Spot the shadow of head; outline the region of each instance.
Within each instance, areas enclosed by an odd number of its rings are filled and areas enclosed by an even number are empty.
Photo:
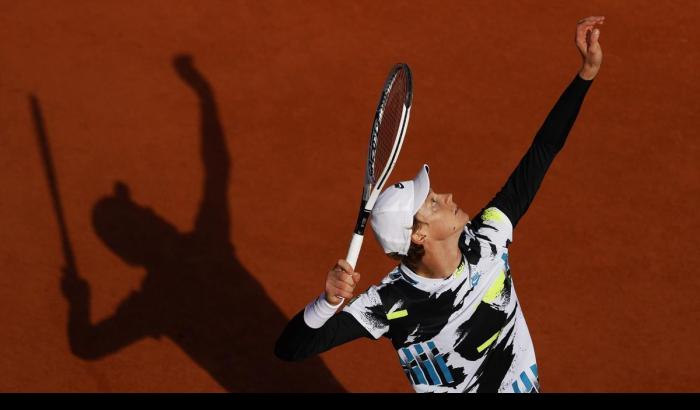
[[[120,181],[116,181],[114,187],[113,195],[100,199],[94,206],[92,212],[92,222],[98,236],[105,244],[128,264],[132,266],[144,266],[165,256],[172,251],[171,245],[179,235],[176,228],[157,215],[151,208],[140,206],[131,199],[128,186]]]

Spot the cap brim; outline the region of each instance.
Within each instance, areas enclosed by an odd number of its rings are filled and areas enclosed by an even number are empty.
[[[430,189],[429,168],[428,164],[424,164],[416,176],[413,180],[414,186],[414,204],[413,215],[415,215],[423,204],[428,195]]]

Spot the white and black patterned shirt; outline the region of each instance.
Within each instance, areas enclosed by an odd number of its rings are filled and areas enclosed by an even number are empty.
[[[459,392],[482,391],[517,392],[538,390],[537,369],[533,345],[515,291],[508,261],[508,246],[512,240],[512,224],[506,215],[496,207],[490,207],[480,214],[480,219],[465,227],[460,243],[463,255],[461,264],[452,275],[444,279],[431,279],[419,276],[402,264],[386,276],[379,285],[373,286],[349,303],[343,310],[351,314],[375,339],[385,335],[391,340],[407,377],[417,392]],[[479,227],[473,231],[471,225]]]

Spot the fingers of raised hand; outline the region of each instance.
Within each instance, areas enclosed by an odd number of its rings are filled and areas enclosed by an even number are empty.
[[[586,53],[587,48],[592,42],[596,41],[600,33],[599,30],[594,28],[596,24],[603,24],[604,16],[597,17],[593,16],[580,20],[577,26],[576,37],[576,43],[582,53]]]
[[[581,38],[585,36],[586,33],[590,31],[594,28],[596,24],[604,24],[604,17],[599,17],[601,18],[595,17],[597,18],[592,18],[584,19],[578,22],[577,27],[577,38]]]
[[[580,25],[588,25],[595,24],[600,23],[598,24],[603,24],[605,19],[605,16],[589,16],[578,21],[577,24]]]

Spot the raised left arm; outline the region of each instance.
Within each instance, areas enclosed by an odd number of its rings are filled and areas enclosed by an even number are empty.
[[[582,67],[551,110],[535,137],[533,142],[498,194],[484,207],[474,219],[477,225],[481,223],[481,217],[486,209],[494,206],[499,209],[510,219],[513,229],[525,213],[533,200],[549,167],[558,153],[563,147],[577,116],[585,96],[600,67],[602,60],[602,51],[598,42],[600,31],[594,28],[595,24],[602,24],[604,17],[593,16],[578,21],[576,33],[576,44],[583,59]]]
[[[219,117],[217,105],[212,88],[206,79],[195,66],[192,56],[186,55],[179,55],[174,58],[173,64],[176,71],[187,85],[191,87],[199,99],[201,140],[200,151],[204,167],[204,187],[195,224],[195,230],[201,237],[216,241],[229,241],[230,231],[230,220],[228,202],[228,185],[230,180],[231,166],[224,131]]]

